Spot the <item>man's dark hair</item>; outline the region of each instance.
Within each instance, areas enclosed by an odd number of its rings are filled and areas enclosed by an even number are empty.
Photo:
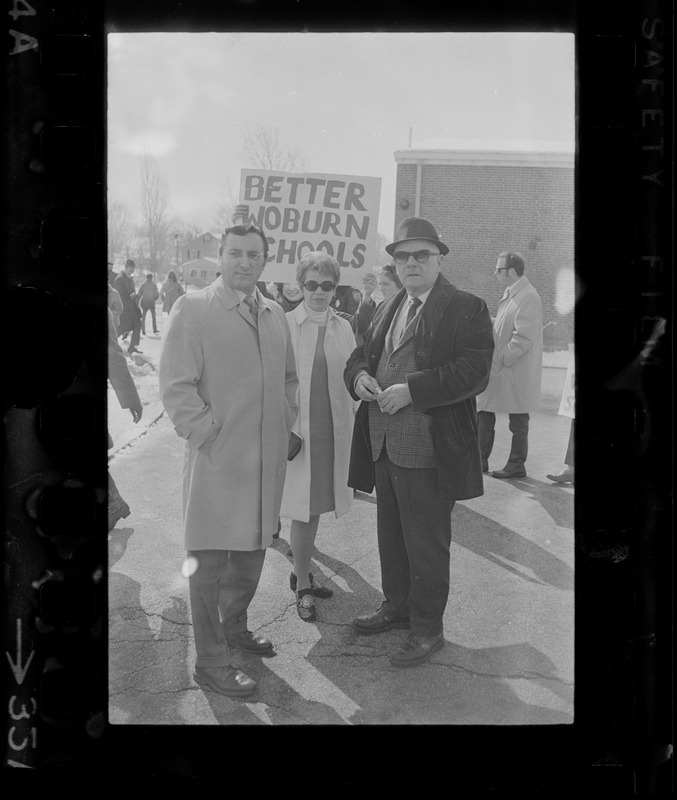
[[[268,242],[264,231],[258,226],[252,223],[235,225],[226,228],[222,236],[218,251],[219,258],[221,257],[224,247],[226,239],[228,234],[232,233],[238,236],[245,236],[250,233],[255,233],[259,235],[263,242],[263,246],[264,262],[267,258],[268,254]]]
[[[504,266],[515,271],[517,275],[521,277],[523,275],[525,268],[524,258],[519,253],[511,251],[506,251],[499,254],[498,258],[504,260]]]

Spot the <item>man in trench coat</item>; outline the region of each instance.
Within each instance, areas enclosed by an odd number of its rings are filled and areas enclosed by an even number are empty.
[[[376,613],[354,619],[353,624],[359,634],[375,634],[394,628],[410,629],[403,647],[389,658],[394,666],[411,667],[423,663],[444,646],[443,617],[448,597],[452,509],[456,500],[482,496],[483,490],[474,397],[487,386],[493,349],[491,320],[484,300],[453,287],[440,273],[441,260],[448,252],[430,221],[414,216],[400,223],[395,242],[385,247],[395,262],[403,289],[379,305],[363,344],[357,347],[347,362],[344,378],[352,397],[362,400],[355,420],[348,485],[369,493],[376,487],[378,540],[384,601]]]
[[[505,251],[498,256],[495,272],[498,282],[505,288],[493,326],[495,345],[489,386],[477,399],[480,445],[483,472],[489,472],[488,460],[494,443],[496,413],[509,413],[509,430],[512,434],[511,449],[507,462],[502,469],[491,472],[493,477],[503,479],[526,477],[525,464],[528,450],[529,413],[540,409],[543,337],[542,307],[539,295],[524,274],[525,266],[523,258],[517,253]]]
[[[230,647],[261,655],[270,654],[273,644],[247,630],[247,610],[258,584],[266,552],[277,527],[285,476],[290,430],[297,414],[296,395],[298,383],[287,321],[279,304],[263,297],[255,285],[264,268],[269,246],[263,231],[254,224],[227,227],[220,246],[221,275],[208,288],[179,297],[171,311],[159,367],[160,397],[179,436],[185,439],[183,495],[185,545],[188,552],[190,601],[197,655],[194,678],[198,684],[230,697],[248,696],[256,689],[256,682],[231,666]]]

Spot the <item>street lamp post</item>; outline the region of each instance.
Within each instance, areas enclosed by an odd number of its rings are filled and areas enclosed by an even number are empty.
[[[178,280],[179,256],[179,234],[175,232],[174,236],[175,240],[176,254],[176,266],[177,278]]]

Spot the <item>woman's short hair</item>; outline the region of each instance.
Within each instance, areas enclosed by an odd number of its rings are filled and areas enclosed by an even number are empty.
[[[177,279],[176,275],[174,271],[169,271],[167,276],[169,280],[177,281]]]
[[[379,274],[380,274],[392,281],[401,289],[403,285],[397,273],[396,267],[394,263],[389,263],[379,268]]]
[[[309,253],[300,260],[297,266],[296,273],[297,282],[301,288],[305,280],[305,275],[308,270],[316,270],[330,274],[333,278],[336,285],[340,283],[340,267],[337,261],[333,257],[322,251],[314,251]]]

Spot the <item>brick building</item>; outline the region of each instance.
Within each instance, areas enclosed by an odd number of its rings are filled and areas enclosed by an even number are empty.
[[[397,174],[395,227],[406,216],[422,216],[432,221],[450,251],[443,262],[442,271],[455,285],[483,297],[494,316],[502,293],[493,272],[498,253],[514,249],[524,256],[526,267],[525,273],[540,295],[543,303],[544,344],[547,349],[565,349],[573,339],[574,271],[574,145],[568,142],[472,141],[428,140],[417,145],[396,151]]]

